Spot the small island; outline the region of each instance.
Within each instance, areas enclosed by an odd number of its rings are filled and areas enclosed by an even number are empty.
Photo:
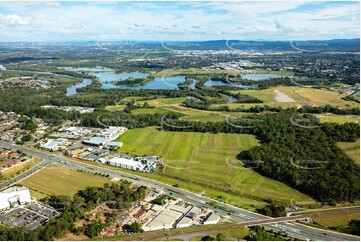
[[[112,83],[117,86],[135,86],[144,85],[153,80],[154,80],[155,77],[152,75],[150,75],[144,78],[134,78],[130,77],[122,80],[123,79],[115,81]]]

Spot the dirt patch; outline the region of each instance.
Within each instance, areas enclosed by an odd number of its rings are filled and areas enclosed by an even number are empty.
[[[285,94],[278,90],[275,90],[276,95],[275,97],[275,101],[278,102],[287,103],[291,102],[295,102],[296,101]]]

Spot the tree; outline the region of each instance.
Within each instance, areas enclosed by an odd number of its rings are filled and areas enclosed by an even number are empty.
[[[281,204],[277,203],[273,201],[271,201],[271,204],[269,204],[264,207],[260,209],[257,209],[256,211],[267,216],[276,217],[280,217],[284,215],[285,211],[285,206]]]
[[[211,235],[205,235],[207,236],[203,236],[201,239],[201,241],[215,241],[215,238],[210,236]]]
[[[133,222],[130,226],[130,231],[134,233],[137,233],[142,232],[141,225],[139,223],[135,222]]]
[[[222,233],[218,233],[216,236],[216,240],[219,241],[225,241],[226,240],[226,236]]]
[[[99,219],[95,219],[94,222],[88,225],[86,230],[85,233],[91,238],[92,238],[98,235],[104,227],[106,225]]]

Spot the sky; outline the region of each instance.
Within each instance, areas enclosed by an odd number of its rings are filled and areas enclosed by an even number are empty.
[[[0,41],[88,41],[134,40],[179,41],[227,39],[248,40],[305,40],[349,38],[360,38],[360,3],[356,1],[339,2],[335,1],[328,2],[320,1],[296,1],[290,0],[279,2],[272,1],[212,2],[189,2],[185,1],[165,2],[148,1],[144,2],[128,2],[82,1],[78,2],[52,1],[28,1],[6,2],[0,1]]]

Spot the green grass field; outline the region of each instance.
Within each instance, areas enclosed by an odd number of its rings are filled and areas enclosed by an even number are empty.
[[[135,109],[131,111],[131,114],[137,115],[144,114],[165,114],[169,113],[169,111],[157,108],[137,108],[139,109]]]
[[[146,101],[150,105],[156,107],[151,109],[136,109],[132,111],[132,114],[143,114],[166,113],[170,111],[180,113],[186,115],[181,119],[193,121],[212,122],[221,122],[226,120],[227,116],[238,117],[244,116],[246,115],[250,115],[250,113],[233,113],[221,112],[202,110],[193,109],[181,106],[180,104],[186,100],[186,98],[158,98],[153,100],[141,101],[136,102],[139,105],[143,105]]]
[[[39,193],[50,195],[74,195],[78,191],[87,187],[88,186],[101,186],[107,182],[112,182],[109,178],[102,177],[97,175],[88,174],[69,169],[65,167],[55,165],[51,165],[44,168],[38,172],[31,176],[20,182],[20,184],[25,186]]]
[[[360,139],[356,140],[358,141],[352,142],[338,142],[337,145],[346,152],[347,155],[352,159],[359,165],[360,165]]]
[[[321,123],[326,122],[330,122],[334,123],[343,124],[348,122],[357,123],[359,122],[359,116],[353,115],[345,115],[327,114],[316,114],[315,116],[319,119]]]
[[[123,105],[119,104],[119,105],[106,106],[105,109],[105,110],[112,111],[123,111],[125,107],[125,105]]]
[[[196,182],[200,184],[234,191],[246,196],[265,198],[272,198],[289,202],[293,197],[297,200],[313,202],[313,200],[305,195],[301,194],[282,183],[262,176],[251,169],[244,169],[235,158],[238,153],[242,150],[246,150],[258,144],[257,139],[252,135],[226,134],[218,134],[187,132],[173,132],[159,131],[155,128],[131,129],[117,139],[125,144],[118,151],[141,155],[161,155],[165,165],[164,174],[183,179]]]

